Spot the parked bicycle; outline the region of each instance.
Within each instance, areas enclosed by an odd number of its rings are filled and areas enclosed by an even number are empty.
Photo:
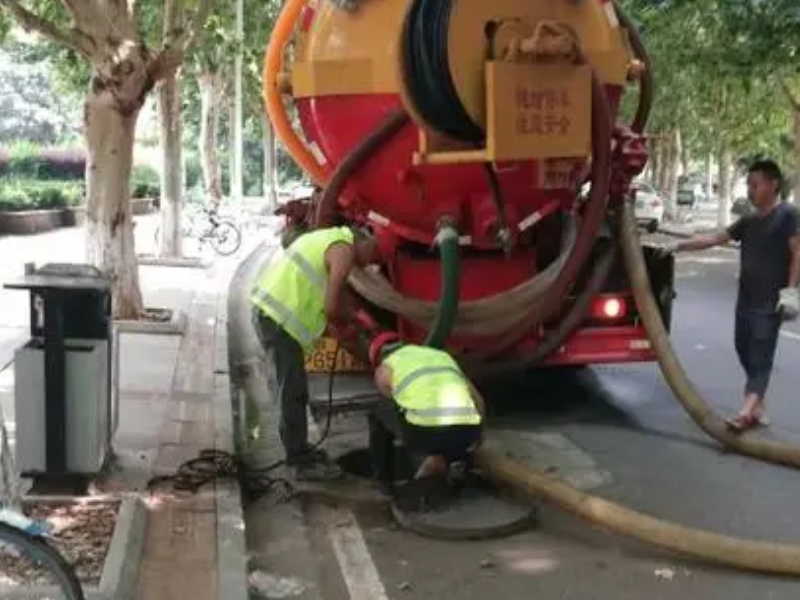
[[[6,591],[11,592],[17,586],[25,586],[24,598],[31,600],[85,600],[81,586],[73,568],[56,549],[47,542],[45,536],[47,529],[44,524],[32,520],[20,513],[9,508],[0,509],[0,596],[5,596]],[[24,597],[15,592],[12,597]]]
[[[49,524],[31,519],[19,511],[20,500],[19,483],[3,414],[0,406],[0,597],[25,598],[31,600],[85,600],[81,586],[73,568],[46,539],[50,528]]]
[[[185,212],[181,229],[183,237],[196,239],[201,244],[208,242],[217,254],[224,256],[229,256],[236,253],[241,246],[242,234],[239,228],[232,221],[220,219],[217,210],[213,208],[203,207],[199,213]],[[160,226],[155,229],[154,238],[156,248],[160,248],[161,234]]]

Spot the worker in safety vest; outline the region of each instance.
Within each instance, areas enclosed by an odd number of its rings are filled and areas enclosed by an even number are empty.
[[[307,415],[308,391],[304,354],[310,351],[329,326],[348,327],[343,304],[347,278],[354,265],[364,266],[378,260],[375,241],[346,227],[333,227],[303,234],[261,271],[250,297],[253,307],[253,322],[262,345],[273,358],[275,366],[275,391],[279,396],[281,410],[279,432],[285,451],[287,464],[298,480],[328,480],[340,477],[342,473],[336,464],[329,461],[324,451],[309,446]]]
[[[454,359],[446,352],[430,347],[400,343],[397,334],[387,332],[377,335],[370,347],[370,359],[375,368],[375,384],[386,400],[378,403],[369,416],[370,451],[374,474],[385,491],[392,492],[394,479],[394,438],[400,437],[408,451],[425,457],[415,476],[416,479],[446,477],[451,463],[465,461],[481,440],[485,406],[481,395],[466,377]]]

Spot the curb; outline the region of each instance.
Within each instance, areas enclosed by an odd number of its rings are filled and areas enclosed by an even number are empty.
[[[247,577],[247,552],[246,547],[244,514],[239,482],[219,480],[215,483],[216,527],[216,540],[217,598],[247,600],[249,596]],[[226,376],[217,376],[213,407],[214,421],[216,426],[215,447],[219,450],[233,453],[233,424],[232,405],[228,391],[229,387]]]
[[[187,321],[187,316],[183,311],[175,309],[169,322],[121,320],[115,320],[114,323],[120,333],[133,333],[150,334],[173,335],[181,335],[185,332]]]
[[[105,561],[99,587],[99,591],[102,596],[113,600],[132,600],[135,595],[139,567],[144,545],[144,538],[147,516],[144,505],[137,496],[127,496],[122,498],[118,519]]]
[[[211,266],[211,262],[207,260],[197,257],[161,257],[149,254],[139,254],[137,257],[138,264],[142,266],[158,266],[182,268],[193,268],[206,269]]]

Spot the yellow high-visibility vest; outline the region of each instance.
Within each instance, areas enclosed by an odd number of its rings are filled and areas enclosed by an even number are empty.
[[[266,266],[259,276],[250,298],[252,303],[290,334],[306,352],[311,350],[316,340],[324,333],[326,326],[324,305],[327,277],[325,254],[329,247],[336,243],[354,244],[354,234],[348,227],[335,227],[310,232],[297,238],[277,261]]]
[[[455,361],[448,353],[424,346],[406,345],[392,353],[384,360],[384,364],[390,367],[392,372],[392,390],[395,402],[399,405],[409,423],[420,426],[427,427],[458,425],[479,425],[482,420],[473,400],[467,380]]]

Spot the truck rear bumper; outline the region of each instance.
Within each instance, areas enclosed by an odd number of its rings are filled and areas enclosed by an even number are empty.
[[[544,365],[551,366],[580,365],[610,363],[645,362],[654,361],[656,357],[644,328],[640,326],[619,326],[615,327],[591,327],[580,329],[563,345],[546,360]]]

